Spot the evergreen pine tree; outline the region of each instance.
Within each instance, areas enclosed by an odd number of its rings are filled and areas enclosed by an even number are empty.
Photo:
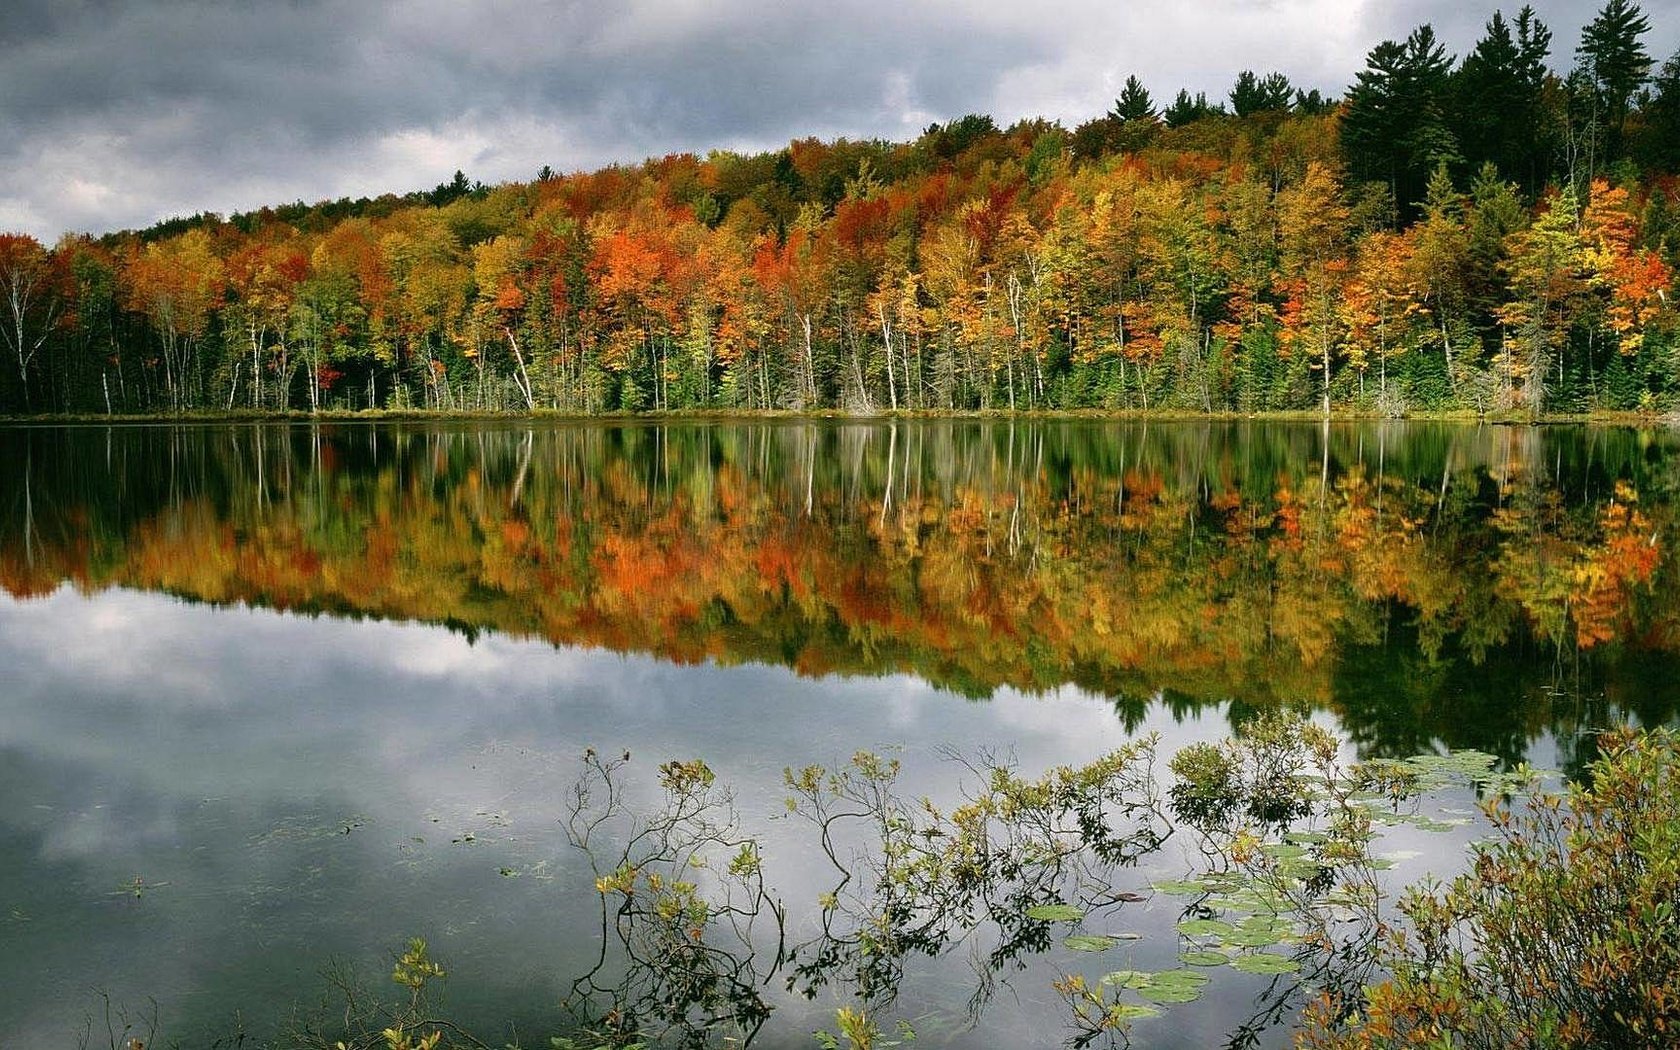
[[[1366,69],[1361,71],[1349,93],[1340,137],[1352,180],[1388,183],[1403,220],[1414,216],[1430,173],[1443,159],[1453,163],[1460,159],[1456,143],[1443,117],[1452,61],[1427,24],[1413,31],[1404,42],[1385,41],[1369,52]]]
[[[1634,150],[1635,155],[1642,165],[1671,174],[1680,172],[1680,52],[1665,63],[1653,82],[1654,91],[1650,100],[1641,109],[1642,120]]]
[[[1453,76],[1451,125],[1464,160],[1475,167],[1491,161],[1506,178],[1512,178],[1533,194],[1546,184],[1548,155],[1542,95],[1547,75],[1545,63],[1553,34],[1537,19],[1531,7],[1524,6],[1512,27],[1498,11],[1487,25],[1484,35]]]
[[[1157,119],[1157,112],[1149,92],[1135,75],[1130,75],[1127,80],[1118,99],[1110,115],[1123,122],[1141,121],[1152,122]]]
[[[1607,137],[1607,161],[1621,157],[1627,117],[1635,93],[1649,78],[1652,59],[1640,39],[1651,27],[1637,4],[1626,0],[1609,0],[1594,20],[1585,27],[1576,54],[1581,68],[1598,92],[1603,108]]]
[[[1244,70],[1240,74],[1229,96],[1233,111],[1239,118],[1262,112],[1289,109],[1294,90],[1285,74],[1276,72],[1260,77],[1251,70]]]

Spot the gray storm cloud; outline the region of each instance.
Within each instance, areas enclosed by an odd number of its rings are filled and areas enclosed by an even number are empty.
[[[1037,5],[1004,5],[978,0],[884,3],[855,0],[630,0],[614,3],[421,0],[339,0],[136,2],[121,0],[9,0],[0,14],[0,225],[51,238],[66,229],[102,231],[183,213],[429,187],[459,168],[487,181],[528,177],[546,163],[564,171],[682,150],[771,147],[802,135],[910,137],[928,122],[979,111],[1005,122],[1037,114],[1073,123],[1106,110],[1126,75],[1137,72],[1163,98],[1182,86],[1220,96],[1240,68],[1282,69],[1301,83],[1336,92],[1351,78],[1371,44],[1428,20],[1459,53],[1470,46],[1492,9],[1450,0],[1399,3],[1373,0],[1057,0]],[[1597,5],[1552,1],[1535,4],[1557,35],[1555,64],[1568,65],[1578,30]],[[1649,45],[1661,57],[1674,48],[1677,0],[1645,3],[1657,26]]]

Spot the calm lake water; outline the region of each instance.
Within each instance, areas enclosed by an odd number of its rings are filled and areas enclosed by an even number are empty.
[[[743,826],[761,839],[765,875],[788,904],[787,941],[819,937],[814,901],[836,881],[809,824],[784,816],[783,767],[843,762],[860,748],[896,755],[903,795],[951,802],[969,773],[950,756],[997,753],[1030,772],[1093,759],[1149,731],[1161,734],[1160,753],[1229,734],[1260,710],[1293,706],[1338,731],[1361,757],[1471,748],[1571,771],[1591,757],[1591,730],[1615,721],[1669,722],[1680,708],[1680,585],[1674,560],[1680,445],[1672,431],[1424,425],[1143,424],[961,422],[42,427],[0,429],[0,1047],[72,1046],[89,1015],[103,1046],[105,999],[192,1045],[244,1029],[260,1040],[323,1000],[328,965],[354,968],[383,991],[395,949],[421,935],[449,970],[447,1011],[501,1041],[509,1024],[536,1046],[565,1026],[559,1003],[602,950],[601,895],[564,825],[586,747],[634,756],[621,773],[632,813],[653,807],[660,762],[702,757],[732,789]],[[1182,900],[1147,893],[1150,880],[1183,874],[1182,848],[1145,856],[1122,888],[1145,891],[1120,924],[1145,935],[1093,958],[1053,944],[988,965],[979,936],[905,961],[890,1018],[912,1018],[925,1045],[1053,1046],[1070,1032],[1055,975],[1173,965]],[[1272,978],[1219,972],[1202,1000],[1135,1028],[1138,1046],[1212,1047],[1270,1004]],[[803,1048],[857,992],[835,976],[807,999],[784,992],[786,973],[760,958],[748,966],[774,1011],[753,1045]],[[1451,868],[1465,836],[1429,838],[1395,875]]]

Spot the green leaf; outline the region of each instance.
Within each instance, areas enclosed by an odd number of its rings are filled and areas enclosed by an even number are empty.
[[[1098,935],[1073,935],[1064,939],[1063,944],[1072,950],[1090,952],[1098,952],[1108,950],[1116,944],[1116,938]]]
[[[1240,929],[1221,939],[1224,943],[1241,947],[1256,948],[1270,947],[1280,943],[1287,939],[1288,934],[1269,929]]]
[[[1180,961],[1188,965],[1208,967],[1225,965],[1231,961],[1230,957],[1221,952],[1208,950],[1181,952]]]
[[[1178,922],[1177,927],[1180,932],[1192,936],[1208,936],[1227,937],[1236,930],[1231,924],[1219,920],[1207,919],[1191,919]]]
[[[1146,984],[1136,989],[1140,996],[1151,1001],[1165,1003],[1181,1003],[1193,1001],[1201,996],[1203,987],[1209,982],[1206,975],[1188,970],[1178,969],[1154,974]]]
[[[1125,988],[1137,989],[1148,986],[1152,981],[1155,975],[1151,972],[1132,970],[1121,970],[1106,974],[1100,980],[1100,984]]]
[[[1273,975],[1294,972],[1299,969],[1299,963],[1293,959],[1266,953],[1258,953],[1239,957],[1230,963],[1233,968],[1243,972],[1252,974]]]
[[[1171,986],[1158,986],[1152,985],[1138,990],[1137,994],[1144,998],[1154,1002],[1165,1003],[1187,1003],[1200,998],[1202,993],[1200,989]]]
[[[1177,896],[1197,896],[1209,892],[1209,887],[1201,882],[1189,880],[1168,880],[1152,883],[1152,887],[1156,892]]]

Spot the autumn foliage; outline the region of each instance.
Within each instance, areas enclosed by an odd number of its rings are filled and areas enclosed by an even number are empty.
[[[1262,110],[1252,75],[1233,114],[1194,101],[1124,119],[1113,114],[1074,129],[1030,119],[1001,130],[986,116],[961,117],[908,142],[799,140],[773,153],[672,155],[635,165],[488,187],[460,178],[426,193],[194,217],[102,237],[68,236],[50,248],[17,234],[0,239],[0,327],[11,361],[0,373],[0,410],[97,412],[405,408],[582,412],[685,410],[1351,410],[1395,416],[1422,410],[1543,413],[1673,408],[1680,384],[1671,284],[1680,253],[1680,183],[1623,169],[1501,167],[1419,149],[1403,178],[1375,179],[1362,158],[1367,83],[1337,106],[1270,80]],[[1565,86],[1555,79],[1524,88],[1565,107]],[[1441,66],[1430,36],[1404,54]]]

